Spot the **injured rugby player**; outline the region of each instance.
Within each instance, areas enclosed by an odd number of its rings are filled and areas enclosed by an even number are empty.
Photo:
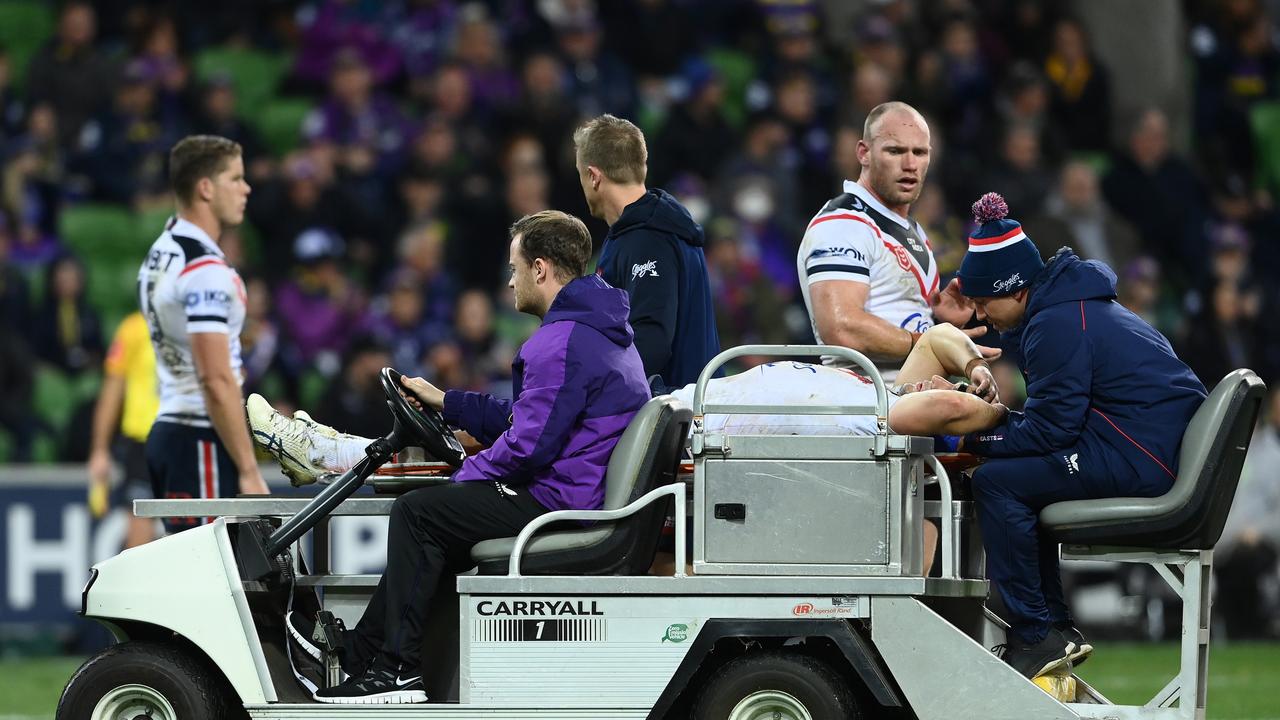
[[[925,332],[908,357],[889,396],[888,425],[895,435],[934,436],[937,451],[955,450],[959,436],[996,426],[1007,412],[986,359],[964,332],[944,323]],[[253,393],[247,400],[249,423],[256,446],[279,462],[283,471],[295,486],[311,484],[321,477],[343,474],[365,457],[365,448],[374,440],[344,433],[318,422],[299,409],[291,418],[279,413],[261,396]],[[871,380],[851,370],[800,362],[784,361],[763,364],[732,376],[710,380],[704,397],[708,404],[788,405],[827,404],[875,406],[875,390]],[[774,414],[708,415],[704,422],[704,431],[743,434],[796,435],[872,435],[877,429],[874,415],[807,415],[782,413]],[[671,393],[679,400],[691,406],[695,386],[690,384]],[[967,378],[963,383],[951,383],[946,376]]]

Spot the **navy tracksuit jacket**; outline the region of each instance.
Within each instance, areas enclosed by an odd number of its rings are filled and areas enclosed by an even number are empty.
[[[1116,275],[1103,263],[1082,260],[1065,247],[1048,262],[1032,284],[1022,325],[1001,336],[1002,344],[1026,377],[1028,399],[1023,412],[1012,413],[1001,426],[965,437],[964,449],[991,459],[973,475],[973,488],[988,558],[989,575],[997,584],[1011,614],[1010,625],[1030,644],[1044,637],[1051,623],[1070,622],[1058,575],[1057,544],[1037,539],[1037,513],[1046,505],[1064,500],[1113,497],[1155,497],[1168,491],[1176,477],[1181,439],[1191,418],[1206,397],[1206,389],[1158,331],[1116,301]]]
[[[720,350],[704,248],[703,230],[671,195],[656,187],[625,208],[606,236],[597,271],[609,285],[628,291],[631,310],[629,320],[635,335],[634,342],[643,362],[646,375],[660,375],[664,389],[678,388],[694,382],[703,368]]]

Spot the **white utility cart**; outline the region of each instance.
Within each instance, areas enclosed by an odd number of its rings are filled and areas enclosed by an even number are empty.
[[[340,706],[314,703],[293,677],[283,618],[288,609],[327,610],[353,626],[379,578],[328,573],[328,516],[387,513],[393,496],[350,497],[394,452],[412,443],[442,448],[438,425],[423,422],[384,378],[396,423],[393,432],[372,444],[365,461],[310,500],[277,498],[137,502],[136,511],[145,516],[214,516],[214,522],[128,551],[94,566],[83,596],[82,614],[109,627],[119,643],[86,662],[68,683],[59,706],[58,719],[201,720],[216,718],[577,718],[836,719],[866,717],[1008,720],[1094,718],[1204,718],[1212,550],[1229,508],[1264,388],[1253,372],[1235,371],[1216,387],[1185,433],[1177,484],[1162,498],[1061,503],[1042,512],[1042,523],[1064,541],[1064,556],[1153,564],[1183,598],[1182,670],[1145,707],[1117,706],[1081,681],[1074,702],[1061,703],[1003,663],[988,649],[1004,641],[1004,625],[984,608],[988,587],[973,509],[961,479],[951,479],[926,438],[889,435],[886,388],[871,362],[849,349],[825,346],[748,346],[723,352],[702,372],[691,409],[665,395],[649,400],[626,431],[608,466],[604,511],[548,513],[514,538],[480,543],[472,554],[478,570],[447,584],[433,601],[423,658],[429,704]],[[877,407],[760,407],[704,405],[706,383],[725,362],[740,356],[812,356],[843,355],[875,381]],[[704,434],[701,417],[727,413],[875,414],[880,432],[866,437],[745,436]],[[648,576],[665,518],[674,504],[676,569],[672,576]],[[923,524],[929,517],[941,524],[940,576],[923,578]],[[309,531],[315,543],[310,571],[298,558],[296,542]],[[692,534],[692,574],[687,573],[686,533]],[[680,472],[685,451],[692,451],[692,474]],[[389,478],[390,485],[446,480]],[[598,521],[564,529],[563,519]]]

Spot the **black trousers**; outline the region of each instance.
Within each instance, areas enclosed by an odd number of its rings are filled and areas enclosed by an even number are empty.
[[[386,569],[358,625],[344,637],[343,669],[356,676],[376,660],[379,666],[416,675],[419,667],[424,625],[431,600],[442,579],[473,568],[469,553],[474,545],[484,540],[516,536],[529,521],[549,511],[519,486],[503,486],[490,482],[466,482],[420,488],[401,495],[393,504],[390,516]]]

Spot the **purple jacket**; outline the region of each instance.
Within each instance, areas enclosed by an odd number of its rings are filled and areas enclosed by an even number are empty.
[[[468,459],[453,477],[454,482],[491,481],[528,485],[530,494],[548,509],[599,509],[603,502],[603,482],[610,455],[633,416],[651,395],[627,319],[629,310],[627,295],[594,275],[573,280],[558,293],[540,327],[521,348],[513,362],[514,402],[475,392],[448,391],[445,396],[443,418],[491,447]]]

